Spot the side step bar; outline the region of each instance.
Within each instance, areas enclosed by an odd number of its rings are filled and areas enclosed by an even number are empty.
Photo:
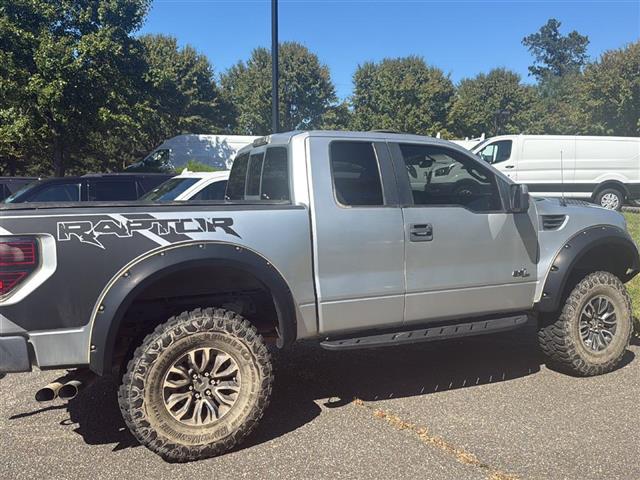
[[[327,350],[346,350],[390,346],[471,336],[493,333],[515,329],[527,323],[529,317],[525,314],[484,320],[477,320],[472,322],[430,327],[416,330],[379,333],[373,335],[332,340],[328,339],[320,343],[321,347]]]

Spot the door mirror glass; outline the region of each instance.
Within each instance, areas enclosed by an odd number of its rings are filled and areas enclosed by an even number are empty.
[[[512,184],[510,187],[510,213],[523,213],[528,211],[529,207],[529,196],[528,187],[523,184]]]

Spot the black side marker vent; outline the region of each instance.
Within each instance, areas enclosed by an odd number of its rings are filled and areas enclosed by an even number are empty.
[[[558,230],[563,224],[566,218],[566,215],[561,214],[557,215],[542,215],[542,224],[543,230]]]

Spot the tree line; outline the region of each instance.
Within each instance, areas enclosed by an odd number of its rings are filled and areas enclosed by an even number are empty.
[[[176,38],[164,35],[135,36],[147,14],[150,0],[14,0],[0,3],[0,175],[59,175],[97,171],[117,171],[146,154],[165,139],[183,133],[217,133],[261,135],[270,133],[271,83],[271,58],[269,49],[256,48],[249,57],[217,76],[209,59],[190,46],[179,47]],[[508,133],[624,135],[640,135],[640,41],[609,51],[591,63],[586,54],[589,38],[575,31],[562,35],[560,22],[552,18],[538,31],[521,40],[534,58],[529,70],[536,82],[526,84],[518,74],[502,67],[453,84],[448,74],[415,55],[359,64],[353,75],[353,92],[349,98],[339,101],[327,66],[308,48],[296,42],[283,42],[280,51],[280,98],[281,130],[308,129],[385,129],[450,138]]]

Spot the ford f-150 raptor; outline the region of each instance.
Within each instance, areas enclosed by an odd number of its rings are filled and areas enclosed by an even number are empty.
[[[575,201],[530,199],[525,186],[518,185],[469,152],[446,141],[405,134],[312,131],[276,134],[256,140],[238,153],[231,172],[224,201],[153,204],[143,202],[9,205],[0,208],[0,372],[25,372],[33,369],[71,369],[67,376],[38,392],[37,399],[69,398],[91,377],[114,374],[119,381],[119,402],[124,420],[138,441],[170,461],[186,461],[223,453],[244,439],[261,418],[270,398],[273,376],[270,352],[301,339],[316,339],[328,350],[382,347],[510,330],[531,320],[539,323],[539,342],[550,364],[573,375],[597,375],[613,370],[620,362],[632,334],[631,302],[623,284],[635,276],[640,268],[637,249],[619,213]]]

